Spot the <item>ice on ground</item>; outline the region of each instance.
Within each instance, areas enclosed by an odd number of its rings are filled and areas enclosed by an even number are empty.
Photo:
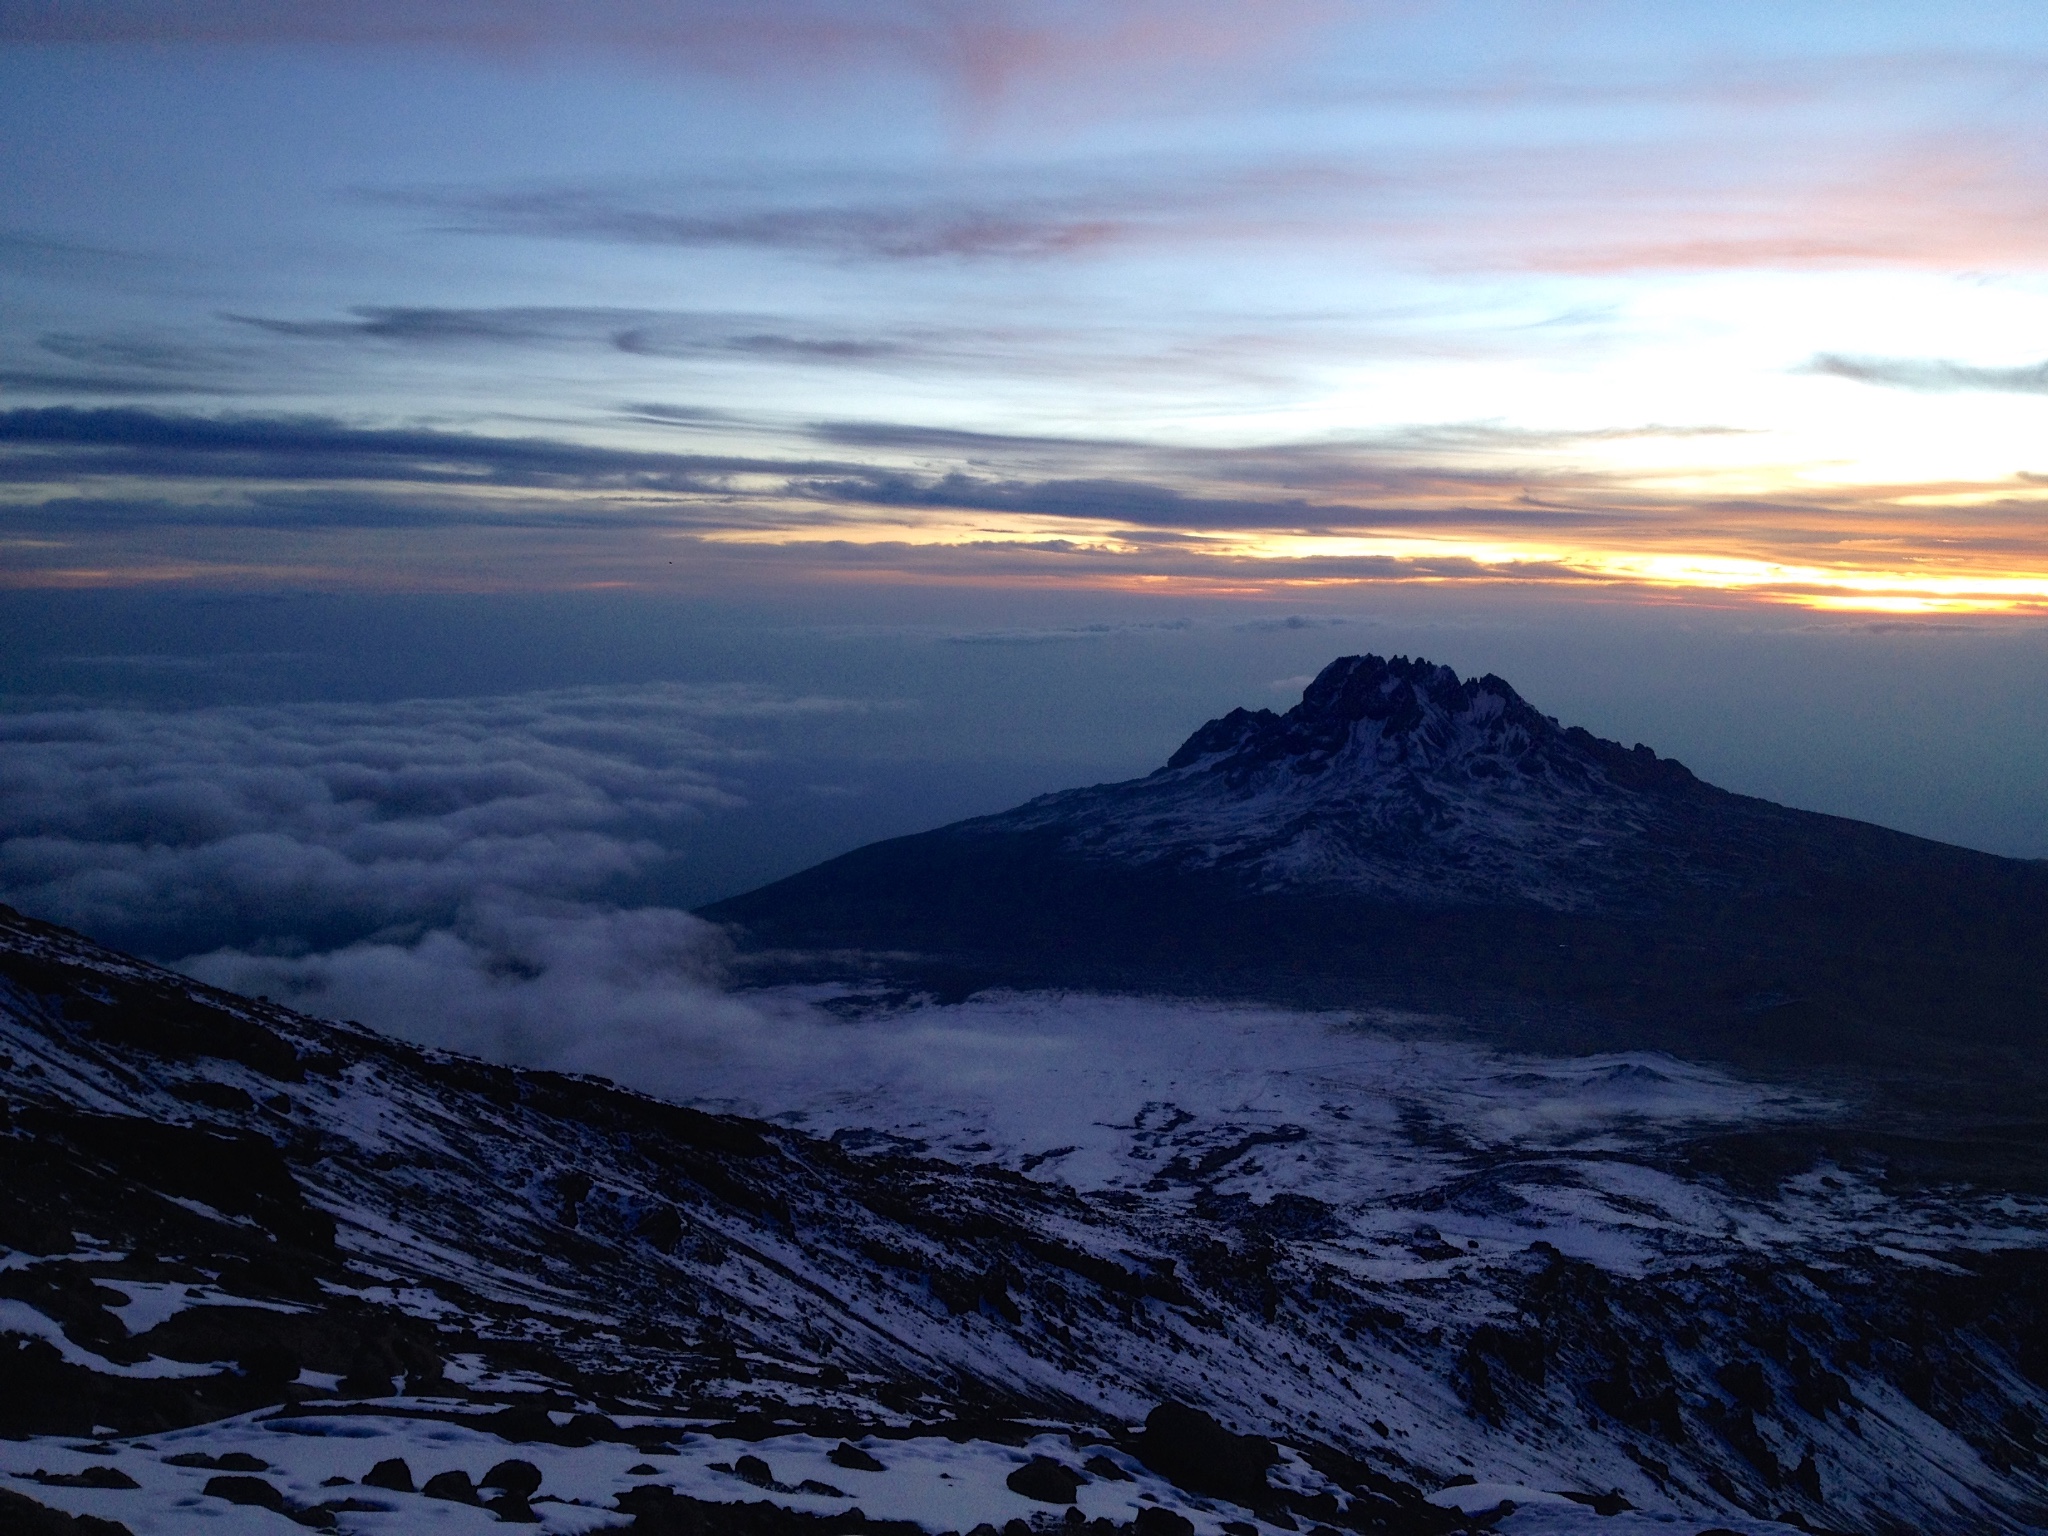
[[[1504,1502],[1511,1503],[1518,1508],[1536,1506],[1564,1509],[1579,1513],[1593,1514],[1589,1506],[1556,1493],[1532,1489],[1518,1484],[1500,1483],[1473,1483],[1443,1489],[1426,1497],[1429,1503],[1471,1515],[1491,1512]]]

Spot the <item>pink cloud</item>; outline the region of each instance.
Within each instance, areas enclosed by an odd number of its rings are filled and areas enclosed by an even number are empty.
[[[894,65],[935,75],[977,102],[991,103],[1035,79],[1072,83],[1109,74],[1167,76],[1201,65],[1241,64],[1290,42],[1338,14],[1332,0],[1280,0],[1253,8],[1216,0],[1097,0],[1093,3],[1026,4],[1000,0],[609,0],[604,5],[548,0],[242,0],[0,0],[0,42],[27,43],[446,47],[524,59],[599,50],[658,65],[746,75]]]

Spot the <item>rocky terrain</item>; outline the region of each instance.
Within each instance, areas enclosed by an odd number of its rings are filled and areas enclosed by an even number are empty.
[[[1353,1100],[1286,1124],[1188,1087],[1111,1137],[1142,1178],[899,1136],[818,1135],[648,1100],[600,1082],[494,1067],[221,994],[10,913],[0,927],[6,1178],[0,1186],[0,1452],[11,1520],[62,1510],[140,1531],[312,1525],[362,1531],[534,1520],[560,1530],[969,1530],[982,1524],[1153,1532],[1541,1530],[1588,1521],[1663,1529],[2020,1530],[2043,1520],[2048,1301],[2042,1202],[2009,1193],[1917,1188],[1910,1167],[1839,1135],[1829,1105],[1647,1057],[1566,1062],[1493,1058],[1485,1081],[1449,1057],[1433,1085],[1372,1066]],[[842,991],[833,1000],[879,1027],[924,1005]],[[1274,1014],[1251,1022],[1270,1033],[1337,1024]]]

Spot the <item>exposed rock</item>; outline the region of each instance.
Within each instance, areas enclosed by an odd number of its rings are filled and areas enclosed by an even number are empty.
[[[540,1523],[541,1518],[532,1508],[526,1497],[506,1491],[485,1502],[484,1507],[490,1510],[502,1523]]]
[[[207,1496],[219,1498],[233,1504],[259,1507],[282,1513],[289,1512],[291,1505],[285,1494],[264,1478],[246,1475],[223,1475],[209,1479],[203,1490]]]
[[[55,1473],[39,1470],[28,1475],[29,1479],[45,1486],[75,1488],[104,1489],[134,1489],[140,1486],[133,1477],[116,1467],[95,1465],[74,1473]]]
[[[885,1464],[865,1450],[842,1441],[827,1456],[833,1465],[846,1469],[868,1472],[881,1472],[886,1470]]]
[[[1146,1419],[1144,1432],[1135,1446],[1136,1453],[1146,1466],[1185,1490],[1226,1499],[1248,1507],[1260,1507],[1271,1499],[1266,1470],[1279,1460],[1274,1443],[1262,1436],[1237,1434],[1224,1428],[1209,1413],[1169,1401],[1154,1408]]]
[[[362,1479],[363,1485],[411,1494],[417,1490],[409,1464],[402,1458],[387,1458],[376,1463]]]
[[[48,1507],[11,1490],[0,1488],[0,1530],[11,1536],[134,1536],[129,1527],[121,1522],[88,1515],[73,1515]]]
[[[1133,1523],[1135,1536],[1193,1536],[1194,1526],[1186,1517],[1175,1511],[1154,1505],[1140,1510]]]
[[[472,1505],[481,1504],[481,1499],[468,1473],[461,1469],[453,1469],[430,1475],[420,1490],[424,1497]]]
[[[507,1459],[494,1464],[478,1482],[477,1486],[484,1490],[503,1490],[529,1500],[542,1486],[543,1474],[534,1463],[521,1459]]]
[[[1059,1462],[1043,1455],[1034,1455],[1029,1461],[1013,1470],[1006,1478],[1006,1485],[1013,1491],[1036,1501],[1059,1505],[1071,1504],[1085,1479],[1081,1474]]]

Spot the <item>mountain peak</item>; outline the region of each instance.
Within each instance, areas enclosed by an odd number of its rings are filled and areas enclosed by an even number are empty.
[[[1601,780],[1622,789],[1680,788],[1697,782],[1687,768],[1638,743],[1632,750],[1576,727],[1565,727],[1531,707],[1508,682],[1493,674],[1464,679],[1450,667],[1417,657],[1365,655],[1338,657],[1305,688],[1301,702],[1284,714],[1238,709],[1197,729],[1169,760],[1164,772],[1189,770],[1219,775],[1237,789],[1276,767],[1297,777],[1322,775],[1337,767],[1367,779],[1405,772],[1515,781],[1545,779],[1578,785]]]
[[[1196,730],[1162,768],[1144,779],[1055,794],[971,825],[988,829],[1054,831],[1075,854],[1132,865],[1213,871],[1257,891],[1347,890],[1416,905],[1509,903],[1571,910],[1641,902],[1649,884],[1668,884],[1673,863],[1648,849],[1671,840],[1702,797],[1714,797],[1687,769],[1641,745],[1629,748],[1543,715],[1497,675],[1469,678],[1422,657],[1342,656],[1323,669],[1288,712],[1236,709]]]

